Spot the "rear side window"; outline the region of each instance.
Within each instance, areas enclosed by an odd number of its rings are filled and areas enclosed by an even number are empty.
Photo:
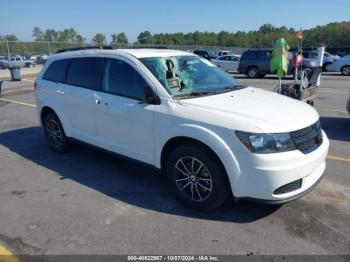
[[[73,85],[94,89],[100,89],[100,80],[103,58],[85,57],[87,58],[74,58],[72,61],[68,71],[67,78],[67,83]]]
[[[64,82],[67,69],[67,68],[69,65],[71,60],[69,59],[64,59],[62,60],[57,60],[51,63],[45,72],[43,76],[43,79],[56,82]]]
[[[127,63],[123,61],[115,59],[107,59],[105,63],[105,67],[103,75],[102,87],[103,91],[104,91],[118,95],[140,100],[144,99],[144,88],[146,84],[145,80],[144,80],[134,68]]]
[[[247,51],[243,54],[242,58],[246,60],[255,60],[257,57],[257,52],[255,51]]]
[[[264,60],[270,60],[271,56],[271,52],[269,51],[260,51],[259,54],[259,59]]]
[[[232,61],[231,60],[230,56],[223,56],[221,60],[220,58],[220,60],[228,61]]]

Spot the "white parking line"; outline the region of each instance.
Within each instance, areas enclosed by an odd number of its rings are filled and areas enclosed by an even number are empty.
[[[347,95],[350,93],[346,92],[337,92],[333,90],[329,89],[330,90],[326,90],[322,89],[323,90],[318,90],[319,93],[323,93],[336,94],[343,95]]]
[[[22,79],[22,81],[27,81],[33,83],[34,83],[35,79]]]

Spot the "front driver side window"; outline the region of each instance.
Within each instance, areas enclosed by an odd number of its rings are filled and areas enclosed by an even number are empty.
[[[115,59],[106,59],[105,64],[103,76],[102,87],[103,91],[104,91],[118,95],[139,100],[143,100],[145,96],[144,93],[144,87],[147,85],[145,81],[134,68],[127,63],[123,61]]]

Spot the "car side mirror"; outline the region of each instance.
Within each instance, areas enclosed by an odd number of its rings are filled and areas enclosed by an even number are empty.
[[[160,104],[160,100],[159,98],[148,85],[145,85],[144,88],[144,95],[145,95],[144,99],[139,102],[140,104],[144,103],[149,104],[153,104],[158,105]]]

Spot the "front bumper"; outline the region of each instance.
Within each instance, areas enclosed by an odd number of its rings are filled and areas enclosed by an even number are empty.
[[[230,179],[233,193],[236,198],[246,198],[261,202],[279,204],[291,201],[301,197],[312,191],[321,180],[326,166],[325,160],[328,153],[329,141],[325,133],[322,130],[323,140],[321,145],[314,151],[308,154],[304,154],[297,150],[282,153],[270,154],[255,154],[247,153],[238,158],[240,174],[233,179]],[[277,188],[301,179],[301,186],[294,190],[289,191],[285,193],[275,193]],[[231,182],[236,183],[234,186]]]
[[[319,178],[312,186],[298,194],[288,198],[277,200],[273,200],[259,199],[247,197],[240,199],[245,199],[251,201],[264,204],[277,205],[283,204],[300,198],[306,195],[312,191],[321,181],[323,177],[323,173]]]

